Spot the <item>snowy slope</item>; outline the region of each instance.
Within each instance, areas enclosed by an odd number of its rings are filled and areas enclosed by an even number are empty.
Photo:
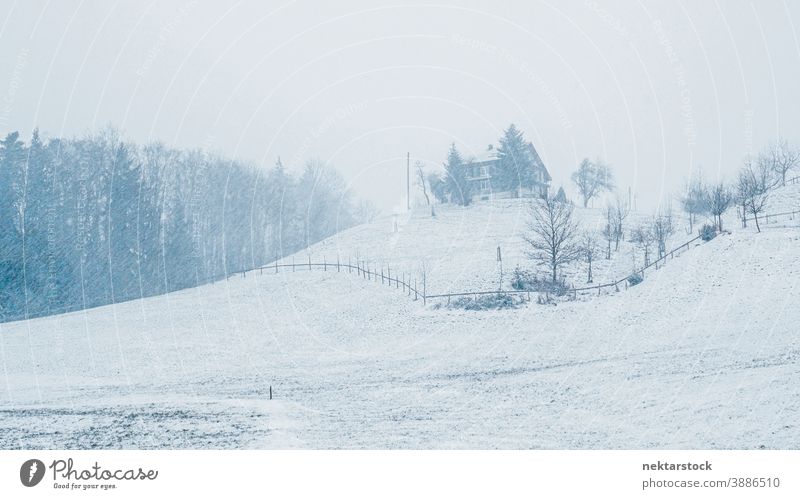
[[[290,272],[255,274],[172,294],[48,318],[1,325],[0,448],[299,447],[340,448],[800,448],[800,309],[800,229],[781,225],[755,235],[753,228],[735,230],[680,255],[631,290],[553,306],[532,305],[516,310],[473,312],[426,309],[396,290],[342,272]],[[315,252],[357,249],[405,268],[424,256],[437,286],[476,284],[494,273],[494,248],[499,240],[506,255],[522,254],[512,235],[519,220],[516,209],[496,205],[442,213],[435,222],[421,216],[400,222],[397,234],[388,220],[352,230],[311,249]]]
[[[529,200],[506,199],[488,203],[478,203],[469,207],[437,206],[437,216],[432,218],[427,208],[419,208],[408,214],[385,217],[373,223],[354,227],[312,246],[304,253],[285,258],[281,263],[303,263],[310,257],[313,262],[355,261],[356,257],[378,270],[387,268],[416,278],[421,284],[423,265],[426,271],[428,294],[465,291],[496,290],[500,284],[500,267],[497,261],[497,246],[501,248],[504,289],[508,289],[513,268],[536,269],[536,265],[525,255],[528,248],[521,236],[526,230],[526,221],[529,217]],[[631,243],[623,240],[618,251],[612,251],[612,259],[606,260],[605,243],[599,234],[606,222],[600,209],[575,208],[575,217],[583,231],[596,231],[599,246],[593,270],[594,283],[606,283],[630,274],[634,263]],[[567,281],[578,287],[587,284],[586,264],[577,261],[564,270]],[[686,233],[684,224],[676,218],[677,231],[669,243],[677,245],[695,237]],[[647,221],[650,215],[632,212],[626,221],[625,230]],[[642,254],[635,254],[637,267],[643,264]],[[539,269],[544,277],[548,274],[548,269]]]

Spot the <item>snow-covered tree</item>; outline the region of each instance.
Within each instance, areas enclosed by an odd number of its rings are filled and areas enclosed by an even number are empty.
[[[471,184],[467,180],[467,172],[470,165],[465,163],[461,155],[453,143],[448,153],[447,161],[444,166],[446,176],[445,181],[447,193],[451,202],[465,206],[469,205],[472,200]]]
[[[555,201],[564,203],[568,202],[565,191],[564,191],[563,187],[560,186],[555,196],[554,197]]]
[[[722,231],[723,227],[722,216],[732,204],[734,196],[730,187],[721,180],[707,189],[707,198],[706,202],[709,212],[714,219],[715,224],[717,231]]]
[[[761,155],[755,163],[748,158],[739,173],[737,188],[737,201],[743,208],[743,220],[746,226],[746,216],[748,212],[753,215],[758,232],[760,233],[759,214],[763,212],[766,207],[770,191],[775,184],[771,162],[767,156]]]
[[[572,173],[571,178],[583,200],[583,206],[587,207],[590,200],[594,198],[603,192],[613,190],[615,185],[613,173],[610,167],[601,161],[597,160],[593,162],[586,158],[584,158],[576,171]]]
[[[792,146],[785,139],[781,139],[769,147],[765,155],[770,167],[777,178],[780,179],[781,185],[785,186],[788,173],[795,169],[800,162],[800,149]]]
[[[651,225],[644,224],[639,226],[632,230],[631,235],[631,241],[643,252],[644,260],[644,265],[646,266],[650,264],[650,260],[651,250],[655,240]]]
[[[689,233],[693,232],[693,228],[697,218],[709,212],[707,187],[702,179],[702,173],[698,171],[690,180],[686,181],[684,191],[680,199],[681,206],[683,210],[687,215],[689,226]]]
[[[549,197],[538,200],[532,200],[529,205],[529,214],[523,239],[530,247],[527,253],[529,257],[548,268],[553,282],[557,281],[559,268],[579,258],[581,254],[578,223],[574,220],[573,213],[574,207],[568,203],[559,203]]]
[[[598,248],[598,235],[593,231],[587,231],[582,234],[580,244],[580,251],[582,256],[587,264],[587,283],[593,283],[593,264]]]
[[[523,132],[512,123],[504,132],[499,141],[497,152],[498,161],[496,169],[491,173],[493,189],[503,191],[509,191],[516,195],[521,187],[530,188],[534,182],[533,160],[530,143],[525,140]]]
[[[672,213],[670,208],[662,210],[660,209],[653,217],[651,223],[651,233],[657,245],[658,254],[658,258],[662,258],[666,253],[666,245],[670,236],[675,233],[672,217]]]

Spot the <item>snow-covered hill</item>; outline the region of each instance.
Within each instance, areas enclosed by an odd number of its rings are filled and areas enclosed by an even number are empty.
[[[298,447],[331,448],[800,448],[800,268],[800,228],[787,224],[767,228],[760,234],[730,225],[733,232],[684,252],[631,290],[553,306],[530,305],[516,310],[473,312],[426,308],[393,289],[344,273],[314,271],[253,274],[173,294],[47,318],[1,325],[0,448]],[[501,245],[506,265],[525,264],[518,234],[524,219],[520,207],[511,203],[441,211],[435,221],[419,213],[394,225],[391,218],[351,230],[311,248],[312,256],[360,255],[408,272],[425,261],[433,291],[481,285],[496,277],[495,247]],[[627,271],[631,262],[622,253],[599,272]],[[589,210],[581,215],[587,224],[593,215]]]

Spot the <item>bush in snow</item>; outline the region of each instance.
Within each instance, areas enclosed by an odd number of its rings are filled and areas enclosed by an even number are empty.
[[[534,291],[553,294],[557,296],[562,296],[568,292],[570,288],[562,281],[558,281],[554,282],[548,279],[539,279],[534,272],[516,267],[513,272],[511,283],[513,289],[520,290]]]
[[[704,224],[699,231],[700,238],[704,241],[709,241],[713,239],[716,235],[716,230],[714,226],[708,224]]]
[[[474,297],[462,297],[454,300],[446,306],[451,309],[478,310],[505,309],[516,308],[522,304],[523,299],[520,297],[504,293],[480,295]]]
[[[627,279],[630,286],[634,286],[642,282],[643,281],[643,277],[639,273],[635,273],[631,275]]]

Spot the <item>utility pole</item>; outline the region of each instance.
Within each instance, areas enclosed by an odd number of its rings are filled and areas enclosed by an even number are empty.
[[[407,155],[407,210],[411,211],[410,210],[410,152],[408,152]]]

